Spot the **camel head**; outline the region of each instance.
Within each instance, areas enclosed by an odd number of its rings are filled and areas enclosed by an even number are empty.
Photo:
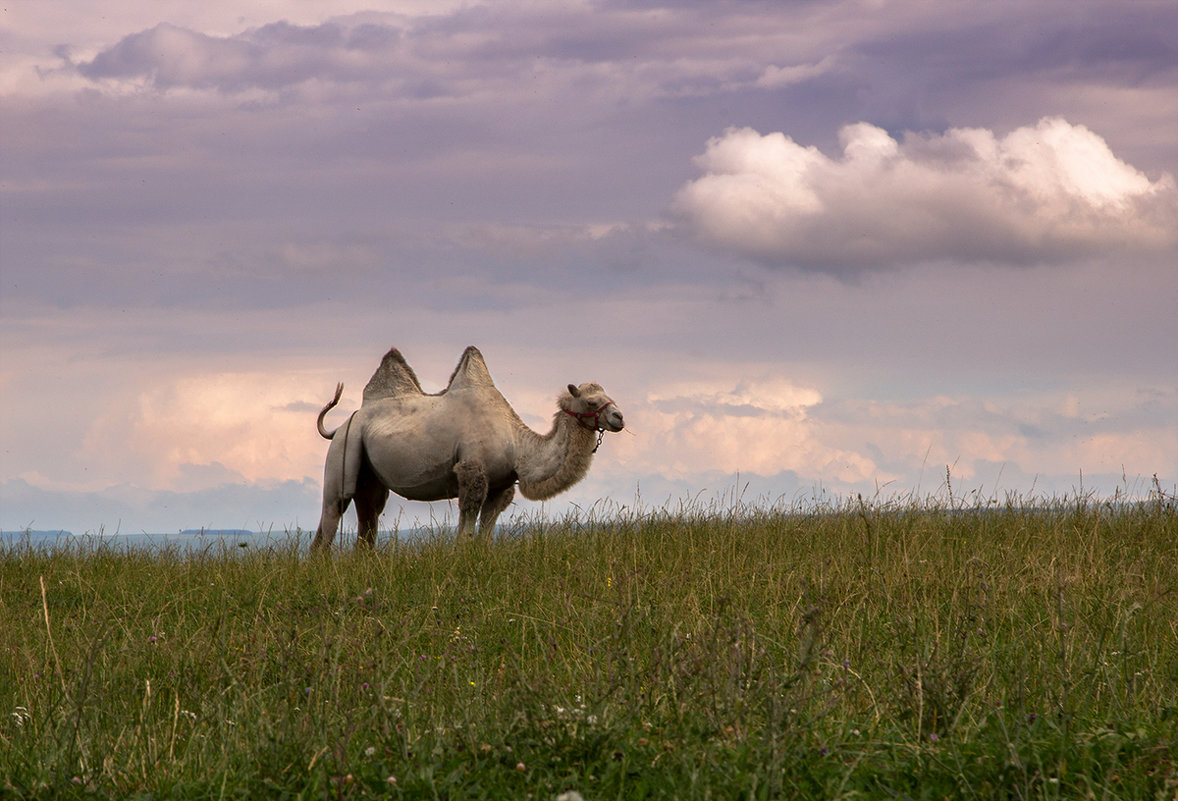
[[[624,427],[623,415],[614,402],[604,391],[600,385],[591,382],[578,385],[569,384],[559,401],[560,408],[566,413],[574,417],[581,426],[590,430],[620,432]]]

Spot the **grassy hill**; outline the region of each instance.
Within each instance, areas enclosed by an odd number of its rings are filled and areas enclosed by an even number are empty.
[[[1178,792],[1178,515],[1171,499],[1143,504],[1100,504],[1087,499],[949,512],[924,505],[864,504],[773,512],[654,512],[603,520],[530,524],[491,541],[453,541],[443,536],[315,559],[289,546],[185,556],[176,552],[10,546],[0,550],[0,700],[0,797],[551,798],[570,790],[597,799],[892,797],[1170,799]]]

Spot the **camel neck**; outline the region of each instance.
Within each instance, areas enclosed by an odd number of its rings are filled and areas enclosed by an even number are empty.
[[[596,441],[596,433],[578,424],[575,418],[558,411],[554,417],[552,430],[543,436],[524,426],[517,444],[517,472],[521,494],[531,500],[542,500],[552,497],[581,480],[589,470]]]

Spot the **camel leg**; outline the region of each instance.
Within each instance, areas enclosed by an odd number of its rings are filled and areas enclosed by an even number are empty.
[[[504,489],[489,493],[482,507],[479,520],[478,531],[480,536],[491,536],[498,517],[510,504],[514,497],[515,491],[514,485],[510,485]]]
[[[350,417],[342,432],[337,432],[329,446],[324,468],[323,499],[321,518],[312,545],[312,552],[329,549],[337,533],[341,519],[352,500],[359,471],[359,459],[362,453],[362,442],[357,438],[360,433],[359,427],[353,432]]]
[[[378,518],[383,511],[390,492],[377,481],[369,480],[358,487],[355,499],[358,521],[358,534],[357,547],[365,546],[370,549],[375,545]]]
[[[350,499],[340,499],[325,497],[322,509],[321,517],[311,548],[312,552],[329,549],[337,532],[341,518],[346,510]]]
[[[460,535],[474,536],[477,517],[487,497],[488,483],[482,464],[470,461],[458,462],[454,469],[458,484],[459,523],[458,529]]]

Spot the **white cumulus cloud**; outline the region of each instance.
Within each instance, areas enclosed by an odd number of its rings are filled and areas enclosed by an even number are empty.
[[[683,186],[673,199],[672,210],[691,234],[701,240],[763,262],[836,270],[944,260],[1020,263],[1053,261],[1093,252],[1165,249],[1178,243],[1178,192],[1169,173],[1154,180],[1117,157],[1099,134],[1060,118],[1046,118],[1001,137],[983,128],[955,128],[940,134],[907,134],[898,140],[879,127],[861,121],[840,131],[841,157],[833,159],[814,147],[802,146],[781,132],[762,134],[750,128],[732,128],[708,142],[705,152],[694,161],[703,175]]]

